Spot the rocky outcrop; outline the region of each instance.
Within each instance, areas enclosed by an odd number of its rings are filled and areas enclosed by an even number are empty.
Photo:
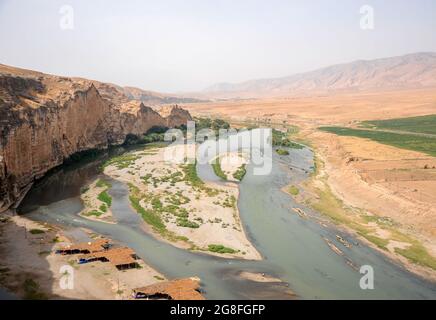
[[[163,115],[139,102],[130,101],[114,87],[107,85],[102,96],[98,88],[104,84],[86,80],[58,77],[9,67],[0,65],[0,211],[5,210],[16,202],[24,195],[35,179],[40,178],[49,170],[61,164],[68,158],[75,153],[92,149],[103,149],[109,146],[122,143],[128,134],[142,134],[154,126],[174,127],[184,124],[191,118],[188,112],[176,106],[172,108],[168,115]]]

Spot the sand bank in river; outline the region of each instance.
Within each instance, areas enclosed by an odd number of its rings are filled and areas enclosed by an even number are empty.
[[[0,285],[14,293],[19,297],[33,299],[122,299],[131,298],[132,289],[153,284],[165,280],[164,276],[147,265],[142,261],[138,261],[142,268],[123,271],[119,271],[109,263],[97,262],[80,265],[76,263],[76,256],[67,256],[54,254],[55,249],[64,245],[71,244],[71,240],[66,237],[61,229],[47,224],[38,223],[21,216],[8,216],[3,214],[0,224],[0,254],[2,258],[0,262]],[[73,289],[62,289],[60,285],[61,281],[66,274],[60,269],[64,266],[69,266],[73,268]]]
[[[82,189],[81,197],[84,207],[84,209],[78,214],[81,216],[88,219],[93,220],[109,223],[115,223],[115,219],[113,216],[111,209],[111,204],[112,198],[107,194],[107,190],[111,187],[109,183],[101,179],[97,179],[89,185],[84,189]]]
[[[199,250],[206,253],[222,256],[257,260],[262,258],[258,252],[246,237],[239,216],[237,201],[239,194],[238,185],[231,183],[221,185],[203,182],[197,176],[194,164],[184,164],[164,161],[174,157],[167,158],[164,156],[179,154],[186,148],[191,148],[187,151],[195,151],[195,146],[178,145],[165,148],[148,148],[112,159],[105,168],[104,173],[115,179],[125,182],[130,186],[132,205],[152,227],[154,234],[170,241],[177,246]],[[182,155],[179,159],[185,159]]]
[[[225,180],[230,181],[236,182],[241,180],[245,174],[245,167],[248,162],[248,154],[241,152],[237,151],[235,152],[227,152],[219,155],[218,157],[211,161],[211,163],[216,163],[219,167],[218,171],[219,169],[222,173],[224,179],[225,176]]]

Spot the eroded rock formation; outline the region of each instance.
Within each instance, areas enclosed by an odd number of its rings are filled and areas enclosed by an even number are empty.
[[[49,170],[63,163],[65,159],[78,152],[93,149],[103,149],[111,145],[121,144],[128,134],[144,134],[149,129],[155,126],[175,127],[184,124],[191,119],[189,112],[177,106],[172,107],[164,116],[140,102],[129,100],[117,86],[84,79],[59,77],[0,65],[0,212],[17,202],[26,192],[36,178],[40,178]]]

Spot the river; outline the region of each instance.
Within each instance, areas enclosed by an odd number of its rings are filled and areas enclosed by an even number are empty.
[[[289,298],[285,291],[290,288],[300,299],[436,299],[436,286],[405,270],[378,252],[346,234],[340,232],[333,227],[320,225],[315,219],[303,219],[292,211],[292,207],[298,207],[315,216],[320,216],[308,208],[294,203],[292,198],[280,190],[291,182],[297,184],[307,178],[313,165],[313,153],[309,148],[299,149],[291,149],[288,156],[272,155],[272,174],[262,176],[254,175],[251,166],[247,166],[247,174],[241,183],[238,204],[244,228],[251,240],[264,258],[261,262],[220,258],[176,248],[149,235],[141,228],[142,220],[129,206],[128,191],[125,184],[112,180],[112,187],[109,192],[113,198],[112,211],[119,223],[109,224],[88,220],[76,215],[82,208],[80,197],[80,188],[100,176],[99,168],[105,156],[63,167],[49,174],[33,187],[23,201],[18,211],[31,219],[60,225],[72,232],[80,227],[85,227],[131,247],[144,261],[170,278],[197,276],[201,278],[206,299],[222,299]],[[346,258],[356,266],[369,265],[374,269],[374,290],[362,290],[358,284],[362,274],[346,263]],[[240,270],[264,273],[280,278],[285,284],[254,283],[237,277]],[[209,166],[198,166],[200,178],[216,180]],[[335,254],[322,238],[328,238],[344,252],[345,257]],[[337,233],[354,245],[350,248],[343,247],[336,239]]]

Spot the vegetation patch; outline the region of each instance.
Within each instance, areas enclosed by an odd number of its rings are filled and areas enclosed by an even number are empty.
[[[215,119],[207,118],[195,117],[194,119],[197,131],[203,129],[212,129],[217,137],[219,133],[219,130],[226,130],[230,129],[230,124],[226,121],[222,119]]]
[[[291,195],[295,196],[299,194],[299,191],[298,187],[294,186],[296,185],[291,185],[288,190]]]
[[[223,206],[226,207],[232,208],[236,208],[236,199],[234,195],[230,195],[232,196],[226,198],[223,203]]]
[[[106,167],[111,165],[115,165],[118,169],[122,169],[130,167],[134,162],[140,158],[140,156],[135,154],[126,154],[118,156],[117,156],[110,159],[106,161],[103,165],[103,167]]]
[[[272,142],[273,146],[279,146],[291,148],[296,149],[302,149],[305,147],[304,146],[290,140],[289,137],[290,134],[288,132],[284,132],[274,129],[272,129]]]
[[[242,164],[233,174],[233,177],[238,180],[241,181],[243,181],[242,180],[246,174],[246,164]]]
[[[111,187],[112,185],[108,182],[104,180],[100,179],[96,182],[96,187],[102,188],[106,188],[106,189]]]
[[[177,225],[182,227],[193,228],[198,228],[201,226],[195,222],[191,221],[184,217],[179,217],[177,220]]]
[[[32,234],[36,235],[37,234],[44,234],[45,232],[44,230],[38,229],[31,229],[29,232]]]
[[[276,153],[282,156],[284,156],[289,155],[289,151],[285,149],[276,149]]]
[[[214,172],[216,176],[224,180],[227,180],[227,176],[222,170],[220,161],[220,157],[218,157],[213,160],[212,160],[211,164]]]
[[[211,244],[209,245],[208,246],[208,250],[215,253],[228,254],[233,254],[238,252],[239,251],[228,247],[223,246],[225,245],[215,244]]]
[[[198,188],[203,188],[204,186],[204,182],[198,177],[196,169],[196,163],[189,163],[187,164],[181,166],[181,167],[184,173],[184,181],[193,187]]]
[[[144,221],[153,227],[156,231],[163,232],[166,230],[166,227],[162,220],[160,216],[152,210],[148,210],[144,208],[140,205],[140,200],[145,197],[141,194],[138,188],[131,184],[129,184],[130,194],[129,199],[133,208],[140,214]]]
[[[389,130],[409,132],[428,134],[436,134],[436,115],[428,115],[424,116],[413,117],[392,119],[383,120],[363,121],[361,124],[362,127],[375,129],[380,130]]]
[[[369,139],[380,143],[404,149],[425,153],[432,156],[436,156],[436,139],[428,136],[422,136],[409,134],[397,133],[373,130],[356,129],[343,127],[320,127],[319,129],[323,131],[336,134],[340,136],[350,136]]]
[[[108,206],[106,207],[110,207],[112,203],[112,197],[108,194],[106,190],[100,193],[97,198],[99,200],[103,202]]]
[[[94,216],[98,217],[102,215],[103,213],[102,211],[96,210],[90,210],[92,211],[88,211],[83,214],[86,216]]]

